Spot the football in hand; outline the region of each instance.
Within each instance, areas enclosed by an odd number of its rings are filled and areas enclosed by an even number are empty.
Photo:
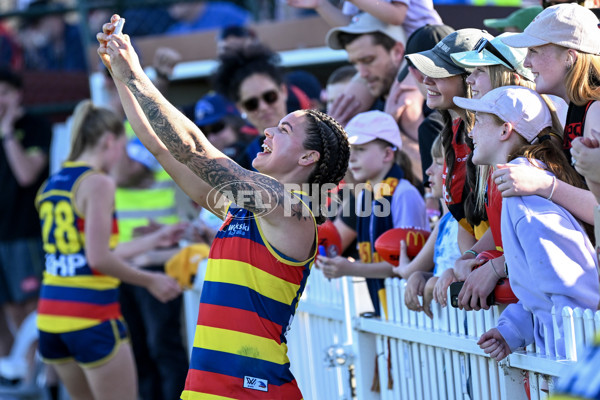
[[[375,242],[375,249],[381,258],[391,264],[397,266],[399,263],[400,243],[403,239],[406,244],[407,256],[411,259],[415,257],[423,247],[430,233],[424,230],[416,228],[395,228],[387,231],[380,236]]]
[[[329,220],[318,226],[318,238],[319,254],[329,257],[334,257],[342,254],[342,247],[341,238],[337,229],[333,223]]]

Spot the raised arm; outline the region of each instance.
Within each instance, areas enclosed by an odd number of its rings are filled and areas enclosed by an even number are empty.
[[[32,146],[25,148],[17,136],[15,130],[15,124],[24,112],[23,107],[19,104],[21,97],[21,93],[15,89],[9,89],[6,95],[2,110],[0,110],[0,140],[5,152],[8,165],[18,183],[22,187],[27,187],[36,183],[40,175],[48,163],[48,153],[40,148]],[[49,126],[43,125],[34,133],[40,137],[51,134]],[[35,141],[40,144],[40,138]]]
[[[388,3],[384,1],[360,0],[350,0],[350,2],[363,11],[372,15],[384,22],[391,25],[403,25],[408,9],[408,5],[402,2],[393,1]]]
[[[285,216],[299,218],[305,215],[301,204],[288,192],[284,190],[283,185],[271,177],[244,169],[214,147],[195,124],[187,118],[160,93],[145,74],[127,35],[110,35],[119,16],[113,16],[110,23],[104,25],[103,32],[97,35],[100,45],[98,52],[102,60],[112,74],[124,104],[126,113],[136,131],[142,141],[151,142],[150,151],[156,152],[161,163],[165,162],[170,170],[176,169],[178,182],[187,191],[196,191],[189,196],[213,212],[225,210],[229,200],[237,200],[245,193],[243,207],[256,214],[265,213],[263,219],[273,226],[284,226]],[[187,167],[199,178],[193,181],[189,174],[185,175],[168,157],[160,147],[165,147],[174,159]],[[199,190],[189,189],[194,185],[201,185],[202,180],[208,185]],[[153,134],[159,139],[162,145],[152,138]]]
[[[136,135],[147,149],[153,154],[165,170],[190,198],[201,206],[210,210],[223,219],[224,209],[218,205],[227,205],[220,196],[214,197],[209,195],[217,192],[211,192],[212,187],[188,168],[188,167],[177,160],[169,151],[155,132],[144,112],[131,92],[124,83],[115,78],[114,80],[124,109],[128,119]]]
[[[328,0],[287,0],[288,5],[298,8],[314,9],[330,26],[334,27],[346,25],[350,22],[350,17],[343,14],[342,11]]]

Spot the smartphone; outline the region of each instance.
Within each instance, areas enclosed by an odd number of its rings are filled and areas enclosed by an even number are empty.
[[[458,308],[458,296],[465,282],[455,282],[450,284],[450,302],[452,307]],[[488,296],[486,300],[487,304],[490,306],[495,304],[495,298],[493,290]],[[480,305],[478,300],[479,307]]]
[[[125,18],[121,18],[116,22],[114,31],[113,32],[114,35],[118,34],[122,34],[123,27],[125,22]]]

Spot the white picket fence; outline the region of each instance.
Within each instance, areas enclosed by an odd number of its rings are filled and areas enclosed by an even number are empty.
[[[319,270],[313,269],[288,338],[289,355],[293,371],[306,400],[354,399],[367,400],[375,399],[390,400],[470,399],[545,400],[554,389],[555,379],[574,363],[600,330],[600,312],[566,308],[555,318],[562,318],[563,322],[567,359],[563,360],[540,356],[533,345],[525,351],[514,353],[500,363],[489,358],[476,343],[481,334],[496,325],[499,312],[497,306],[487,311],[467,312],[450,307],[442,308],[433,302],[433,321],[423,314],[408,310],[403,303],[405,281],[397,279],[386,279],[388,320],[359,317],[359,311],[363,303],[371,300],[356,296],[356,280],[346,278],[327,281]],[[377,361],[378,378],[374,380]],[[374,381],[379,390],[373,392]],[[527,385],[531,394],[526,394]]]

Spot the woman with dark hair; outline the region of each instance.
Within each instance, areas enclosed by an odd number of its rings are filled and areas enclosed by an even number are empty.
[[[318,111],[296,111],[275,122],[276,126],[265,129],[264,151],[258,154],[252,164],[260,173],[245,170],[211,145],[199,128],[164,98],[144,73],[127,35],[111,35],[119,16],[114,16],[97,36],[100,43],[98,52],[107,68],[111,70],[129,120],[137,136],[189,196],[199,204],[225,220],[212,245],[204,283],[189,371],[182,399],[216,396],[232,398],[272,398],[301,399],[302,395],[290,370],[287,354],[286,335],[308,278],[317,250],[317,224],[325,220],[316,207],[311,207],[310,196],[320,193],[325,184],[337,185],[347,170],[349,147],[345,131],[334,119]],[[281,87],[264,73],[255,74],[275,90]],[[255,101],[264,106],[266,102],[258,85]],[[238,100],[249,102],[243,83]],[[232,82],[240,82],[240,76],[231,75]],[[309,187],[308,193],[296,190],[302,186]]]
[[[284,82],[283,74],[278,66],[279,56],[264,45],[256,43],[251,43],[232,51],[224,52],[219,58],[220,64],[213,77],[215,90],[234,102],[247,119],[258,131],[259,135],[247,148],[244,155],[240,160],[240,165],[249,169],[254,158],[261,150],[264,139],[264,133],[267,128],[277,125],[287,113],[288,88]]]
[[[297,87],[286,84],[284,75],[279,66],[280,60],[279,55],[264,45],[256,42],[250,42],[238,48],[222,53],[219,58],[220,64],[213,77],[214,89],[236,104],[237,108],[245,115],[247,120],[257,129],[259,136],[246,148],[245,155],[238,160],[243,167],[250,169],[252,161],[261,150],[264,139],[264,133],[267,128],[277,125],[286,114],[302,107],[303,99],[309,102],[308,96]],[[297,105],[290,109],[290,103]]]

